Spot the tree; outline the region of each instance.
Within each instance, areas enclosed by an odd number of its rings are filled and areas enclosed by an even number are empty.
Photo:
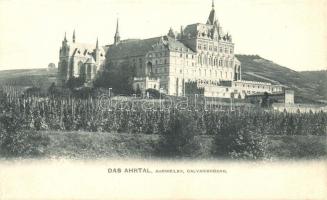
[[[159,99],[160,97],[160,92],[159,91],[155,89],[150,88],[146,90],[146,94],[147,92],[151,98]]]
[[[203,95],[204,93],[204,88],[200,88],[198,87],[196,82],[187,82],[189,83],[185,83],[185,93],[191,95],[197,94],[199,95]]]
[[[128,62],[123,62],[119,64],[117,64],[111,63],[107,64],[104,71],[98,76],[94,82],[94,87],[97,88],[112,88],[112,92],[117,94],[128,95],[132,94],[134,92],[132,87],[133,79],[135,75],[135,71],[131,68],[129,66]]]
[[[266,92],[264,92],[264,97],[263,95],[262,100],[261,107],[265,108],[269,107],[269,94]]]

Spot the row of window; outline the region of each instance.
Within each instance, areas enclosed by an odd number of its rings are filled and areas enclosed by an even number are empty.
[[[232,79],[233,77],[233,73],[231,72],[229,72],[229,76],[228,77],[228,72],[224,72],[224,73],[221,71],[218,72],[217,70],[209,70],[205,69],[203,70],[199,69],[198,71],[196,70],[190,70],[185,69],[184,72],[185,74],[189,74],[189,71],[191,75],[197,76],[195,75],[202,76],[208,76],[210,77],[215,76],[217,78],[228,78]],[[183,71],[181,68],[179,71],[179,74],[183,74]],[[177,73],[177,69],[175,69],[175,73]]]
[[[218,60],[218,58],[209,57],[209,59],[206,55],[204,56],[198,56],[198,64],[203,65],[215,66],[224,67],[232,67],[233,65],[233,61],[229,60],[225,60],[221,59]]]
[[[272,89],[268,86],[253,85],[247,84],[242,84],[242,88],[243,87],[252,88],[256,88],[261,89],[259,88],[263,89],[267,89],[270,90]],[[241,85],[235,84],[235,86],[241,86]]]
[[[216,46],[204,44],[199,43],[198,46],[198,48],[199,50],[212,51],[218,52],[218,47]],[[220,47],[219,50],[220,53],[224,53],[229,54],[227,53],[233,54],[233,48],[224,47],[226,48]]]

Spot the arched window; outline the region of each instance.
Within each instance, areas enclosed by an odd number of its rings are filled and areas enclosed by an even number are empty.
[[[147,73],[146,74],[150,76],[153,74],[153,67],[151,62],[148,62],[147,65]]]
[[[92,68],[91,64],[87,64],[87,70],[86,75],[87,73],[87,79],[91,79],[91,76]]]
[[[61,62],[61,75],[63,76],[67,76],[68,68],[67,62],[64,60]]]
[[[86,74],[85,65],[80,61],[78,64],[79,75],[81,78],[85,78]]]

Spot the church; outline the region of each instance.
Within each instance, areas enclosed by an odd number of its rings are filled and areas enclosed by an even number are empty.
[[[99,47],[98,40],[93,44],[88,44],[76,42],[75,30],[71,42],[68,41],[66,37],[66,32],[63,42],[62,40],[62,45],[59,51],[59,60],[58,67],[57,82],[59,86],[63,86],[68,80],[74,77],[77,78],[81,78],[85,83],[89,85],[96,76],[100,69],[104,66],[105,62],[105,54],[108,48],[100,46]]]
[[[132,39],[122,40],[120,36],[118,19],[113,44],[104,46],[99,46],[97,41],[94,45],[88,45],[75,42],[76,38],[74,33],[72,42],[68,42],[65,36],[60,51],[58,73],[58,83],[63,84],[72,77],[84,77],[87,85],[91,83],[104,66],[118,66],[124,63],[134,72],[133,83],[133,90],[138,90],[144,93],[149,88],[155,89],[168,95],[177,96],[184,96],[186,92],[186,85],[189,83],[195,83],[198,88],[203,88],[204,96],[210,97],[231,98],[245,98],[246,95],[262,92],[266,92],[271,93],[283,91],[283,86],[262,82],[246,81],[242,80],[242,70],[240,61],[235,56],[235,45],[233,42],[231,33],[225,33],[217,18],[214,3],[212,1],[212,7],[206,23],[196,23],[181,27],[180,31],[174,31],[171,27],[168,33],[162,36],[145,39]]]

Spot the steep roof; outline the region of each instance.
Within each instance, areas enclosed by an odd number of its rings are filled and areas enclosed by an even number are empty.
[[[119,43],[120,44],[114,45],[110,45],[107,52],[108,58],[107,56],[108,59],[119,58],[130,57],[145,56],[149,51],[153,50],[154,45],[158,44],[161,42],[165,42],[166,47],[170,49],[171,50],[175,50],[177,49],[179,51],[183,49],[183,51],[193,51],[190,49],[181,42],[172,38],[168,36],[163,36],[165,37],[157,37],[145,39],[141,40],[142,39],[134,39],[124,40]]]
[[[84,56],[93,53],[96,47],[96,44],[77,43],[75,43],[77,42],[67,42],[67,44],[70,48],[69,55],[72,56],[80,54],[82,56]],[[105,48],[100,46],[99,49],[102,54],[105,55]]]
[[[109,59],[116,58],[140,56],[146,55],[147,52],[153,49],[153,45],[159,42],[161,37],[154,37],[156,38],[151,38],[142,40],[138,39],[126,40],[119,41],[121,42],[116,45],[110,45],[108,50],[107,53]]]
[[[183,43],[180,41],[168,36],[164,36],[163,38],[166,42],[167,41],[168,48],[171,50],[178,51],[183,51],[194,52],[193,50],[188,47]]]
[[[210,13],[207,21],[207,24],[214,25],[216,23],[217,19],[215,9],[213,8]]]

